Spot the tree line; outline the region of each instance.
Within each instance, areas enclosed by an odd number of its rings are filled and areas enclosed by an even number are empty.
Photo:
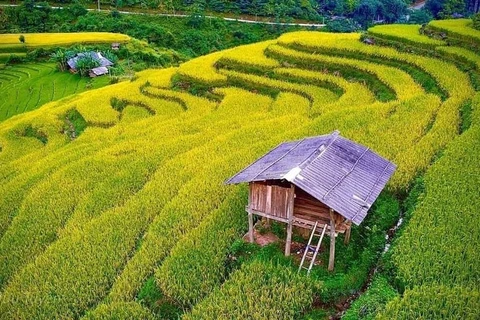
[[[257,17],[263,16],[272,17],[278,21],[290,21],[295,18],[321,21],[325,21],[330,31],[343,32],[357,31],[378,23],[425,23],[434,18],[438,19],[470,16],[471,14],[480,10],[480,0],[427,0],[422,10],[411,10],[407,8],[415,0],[241,0],[237,1],[227,0],[99,0],[104,8],[112,10],[107,19],[87,13],[85,6],[95,4],[90,0],[56,0],[55,5],[61,4],[64,10],[53,10],[49,3],[32,0],[20,1],[21,7],[0,9],[0,32],[52,32],[99,31],[128,32],[132,36],[159,43],[163,46],[184,49],[179,47],[194,47],[188,55],[193,56],[210,52],[212,48],[216,50],[224,48],[224,36],[235,45],[263,39],[263,33],[278,33],[281,28],[276,27],[268,29],[235,26],[232,31],[232,25],[227,26],[218,19],[205,19],[206,14],[216,12],[234,14],[247,14]],[[186,13],[191,15],[185,23],[166,24],[158,19],[149,21],[119,15],[118,10],[127,7],[155,8],[168,13]],[[186,31],[180,35],[185,39],[178,39],[178,30]],[[197,30],[186,30],[193,27]],[[204,20],[212,20],[207,24]],[[217,28],[211,28],[213,23]],[[218,42],[206,44],[204,42]]]
[[[216,18],[212,19],[192,14],[186,18],[160,18],[155,16],[122,14],[114,9],[110,12],[89,12],[81,3],[65,4],[62,9],[53,9],[48,3],[26,0],[18,7],[0,7],[0,33],[67,32],[109,32],[124,33],[137,39],[144,40],[155,48],[167,48],[175,51],[188,58],[194,57],[240,45],[275,38],[284,32],[297,30],[300,28],[283,26],[254,24],[245,24],[238,22],[231,22]],[[148,51],[147,48],[138,48],[138,51]]]
[[[365,28],[373,24],[382,23],[407,22],[412,19],[413,23],[424,23],[434,18],[438,19],[467,16],[480,11],[480,0],[427,0],[425,6],[422,10],[409,10],[408,7],[419,0],[235,0],[103,0],[56,0],[55,4],[76,4],[86,6],[99,5],[103,8],[117,9],[133,7],[148,9],[156,9],[168,13],[189,13],[197,15],[203,15],[207,13],[221,13],[235,16],[244,15],[249,15],[253,17],[269,17],[279,21],[289,21],[293,19],[301,19],[313,21],[326,21],[334,26],[337,25],[345,31],[352,29]],[[35,4],[34,0],[26,0],[27,5]],[[43,2],[37,2],[39,6]]]

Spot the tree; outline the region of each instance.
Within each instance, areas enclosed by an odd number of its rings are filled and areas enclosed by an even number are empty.
[[[203,24],[204,26],[205,20],[205,11],[204,2],[202,3],[199,2],[192,5],[190,9],[191,9],[191,13],[187,19],[186,23],[189,27],[197,29],[201,28]]]
[[[9,20],[9,17],[5,11],[1,8],[0,9],[0,33],[7,33]]]
[[[20,35],[19,37],[19,41],[23,44],[25,43],[25,39],[24,35]]]
[[[67,61],[74,55],[71,52],[63,50],[64,49],[59,49],[50,55],[51,59],[51,60],[57,63],[57,66],[60,71],[65,71],[69,68],[68,67]]]
[[[355,10],[359,4],[359,1],[357,0],[345,0],[345,4],[346,14],[350,14],[355,11]]]
[[[480,30],[480,13],[478,13],[472,18],[473,22],[473,27],[478,30]]]
[[[86,8],[81,4],[77,1],[74,2],[74,3],[66,7],[66,12],[68,12],[72,18],[78,18],[78,17],[86,15],[88,12]]]
[[[364,27],[366,27],[372,23],[378,15],[383,14],[383,7],[379,0],[362,0],[359,5],[355,11],[353,15],[356,20]]]
[[[173,14],[175,14],[175,5],[173,0],[164,0],[164,4],[167,11],[168,13],[169,11]]]
[[[39,2],[37,3],[32,0],[25,0],[22,6],[19,7],[17,13],[17,22],[22,30],[26,31],[39,32],[37,31],[46,32],[50,26],[48,25],[52,23],[51,14],[52,10],[48,3],[44,2]]]
[[[452,17],[453,14],[465,14],[466,10],[466,4],[465,0],[427,0],[425,7],[433,14],[435,18],[439,18],[443,19]]]
[[[413,24],[423,24],[427,23],[433,19],[433,17],[431,13],[427,10],[423,8],[420,10],[411,10],[409,17],[408,23]]]
[[[444,2],[444,0],[427,0],[425,4],[425,8],[432,13],[432,15],[437,19],[440,12],[443,8]]]
[[[91,57],[91,56],[87,54],[82,57],[81,57],[77,60],[76,65],[78,71],[81,76],[87,76],[90,70],[92,69],[100,66],[100,62],[97,60]]]
[[[469,0],[467,5],[468,7],[467,9],[471,12],[475,13],[479,13],[480,11],[480,0]]]
[[[444,3],[443,8],[439,15],[442,18],[448,18],[452,17],[453,14],[464,14],[466,10],[466,5],[465,0],[446,0]]]
[[[406,15],[407,11],[407,6],[404,0],[383,0],[383,12],[384,18],[387,23],[393,23],[400,19],[401,17]]]
[[[118,58],[116,54],[113,51],[109,50],[105,50],[107,51],[103,52],[103,56],[114,64],[116,64],[118,62]]]
[[[255,16],[255,20],[257,20],[259,14],[260,15],[261,15],[263,10],[263,5],[261,0],[252,0],[251,6],[249,10],[249,14],[251,14]]]
[[[355,32],[362,28],[361,27],[355,20],[345,18],[343,19],[339,19],[331,20],[326,23],[326,27],[328,31],[332,32],[345,33]]]

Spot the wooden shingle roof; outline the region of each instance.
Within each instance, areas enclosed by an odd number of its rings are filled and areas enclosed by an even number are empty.
[[[297,141],[282,143],[228,180],[226,184],[270,180],[288,180],[357,225],[362,222],[371,206],[385,186],[397,167],[393,164],[366,147],[342,137],[337,130],[328,135],[307,138]]]

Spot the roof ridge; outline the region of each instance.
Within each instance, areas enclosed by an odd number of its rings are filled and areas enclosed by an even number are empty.
[[[251,163],[246,167],[242,170],[238,172],[233,176],[224,182],[225,184],[229,184],[231,180],[232,180],[240,174],[244,172],[247,169],[253,166],[258,160],[258,159]],[[273,148],[265,154],[262,158],[270,154],[280,146],[287,142],[280,142]]]
[[[315,159],[316,159],[322,155],[329,146],[331,146],[340,135],[340,131],[338,130],[334,130],[330,135],[330,139],[326,145],[323,149],[321,148],[325,145],[323,144],[318,148],[311,153],[303,162],[298,165],[298,167],[302,169],[302,170],[310,164]]]
[[[306,138],[299,140],[295,145],[294,147],[293,147],[289,150],[283,155],[266,167],[255,175],[252,179],[253,180],[259,176],[260,174],[264,172],[275,164],[279,162],[281,160],[293,150],[297,148],[305,139]]]

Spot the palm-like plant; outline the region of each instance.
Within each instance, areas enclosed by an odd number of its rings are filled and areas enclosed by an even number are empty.
[[[76,65],[77,69],[79,72],[81,76],[86,76],[90,70],[99,66],[100,66],[100,62],[89,55],[85,55],[77,60]]]
[[[68,67],[67,63],[68,59],[70,59],[72,55],[71,52],[63,50],[64,49],[59,49],[52,53],[51,56],[51,60],[55,61],[57,64],[58,69],[61,71],[65,71]]]

